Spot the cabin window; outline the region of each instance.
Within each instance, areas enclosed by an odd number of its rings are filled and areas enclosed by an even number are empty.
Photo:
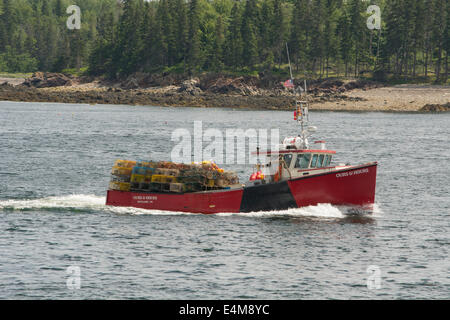
[[[332,155],[328,155],[328,159],[326,167],[327,165],[327,167],[330,166],[331,161],[332,157]]]
[[[317,164],[318,169],[319,167],[323,167],[324,166],[323,164],[324,160],[324,156],[322,153],[319,157],[319,160]]]
[[[311,168],[315,168],[316,166],[317,161],[318,157],[318,154],[314,154],[312,160],[311,164]]]
[[[298,154],[297,157],[295,168],[300,168],[305,169],[309,167],[309,163],[311,158],[311,154],[307,153],[303,154]]]
[[[284,156],[284,160],[286,164],[287,168],[290,168],[291,163],[293,155],[291,154],[287,154],[285,155]]]
[[[325,155],[325,159],[323,165],[323,167],[328,167],[329,163],[329,159],[330,157],[329,155]]]

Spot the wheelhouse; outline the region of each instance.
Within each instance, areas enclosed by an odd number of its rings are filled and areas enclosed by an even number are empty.
[[[260,153],[260,159],[266,158],[263,164],[260,165],[262,172],[264,175],[266,182],[274,182],[292,179],[307,175],[320,173],[332,169],[331,164],[335,151],[327,150],[313,150],[309,149],[301,150],[289,149],[287,150],[281,150],[277,152],[266,152]]]
[[[286,153],[282,154],[282,162],[286,163],[286,168],[293,170],[304,170],[326,168],[330,166],[332,158],[335,153],[334,151],[322,150],[296,150]]]

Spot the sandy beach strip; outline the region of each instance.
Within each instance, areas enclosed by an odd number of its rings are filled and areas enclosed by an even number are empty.
[[[417,111],[427,104],[444,104],[450,102],[450,86],[424,85],[396,85],[396,86],[377,88],[366,90],[356,89],[345,94],[351,98],[360,98],[362,101],[342,101],[315,103],[312,105],[312,109],[320,110],[365,111],[384,111],[407,112]]]

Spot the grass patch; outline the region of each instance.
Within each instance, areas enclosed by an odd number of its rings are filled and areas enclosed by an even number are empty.
[[[14,73],[0,72],[0,77],[5,78],[16,78],[14,79],[21,78],[28,78],[32,76],[32,73]]]
[[[78,70],[75,68],[66,69],[62,70],[62,73],[67,74],[68,74],[79,77],[79,76],[83,76],[83,75],[87,74],[88,68],[89,67],[83,67]]]

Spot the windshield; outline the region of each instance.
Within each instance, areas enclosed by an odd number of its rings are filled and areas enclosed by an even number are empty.
[[[286,164],[287,167],[290,168],[290,166],[292,159],[293,155],[291,154],[285,154],[284,156],[284,160]]]
[[[324,165],[324,158],[325,154],[324,156],[323,154],[319,156],[319,158],[318,162],[316,166],[316,167],[320,168],[318,167],[323,167]]]
[[[309,167],[309,163],[311,158],[311,154],[307,153],[303,154],[298,154],[297,157],[295,168],[298,168],[305,169]]]
[[[312,159],[311,166],[313,168],[317,167],[316,166],[317,161],[318,157],[318,154],[314,154]]]

